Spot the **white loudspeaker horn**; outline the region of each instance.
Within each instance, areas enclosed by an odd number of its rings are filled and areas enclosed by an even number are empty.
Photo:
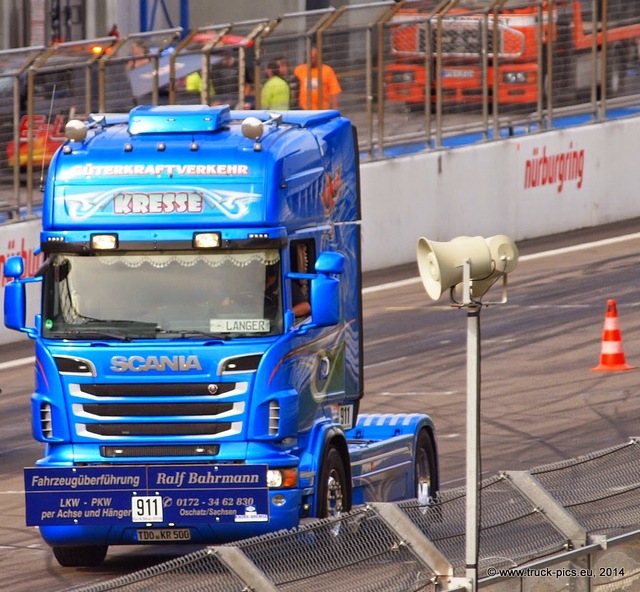
[[[513,241],[508,237],[504,235],[496,235],[485,239],[490,251],[493,264],[493,271],[488,277],[484,278],[477,276],[473,280],[471,288],[471,296],[475,299],[481,298],[493,285],[498,279],[514,270],[517,266],[519,254],[517,247]]]
[[[417,249],[417,259],[420,275],[427,294],[434,300],[438,300],[445,291],[463,281],[464,263],[469,259],[470,265],[471,278],[486,278],[493,272],[492,256],[488,245],[484,238],[479,236],[475,237],[460,236],[455,238],[448,242],[430,241],[424,237],[419,238]]]

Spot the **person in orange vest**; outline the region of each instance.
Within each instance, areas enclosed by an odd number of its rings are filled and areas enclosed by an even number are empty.
[[[309,75],[309,68],[307,63],[300,64],[295,68],[294,73],[299,82],[299,92],[298,99],[300,108],[313,110],[322,109],[338,109],[338,97],[342,90],[337,77],[333,69],[328,64],[323,64],[319,70],[318,65],[318,51],[316,47],[311,47],[310,60],[311,67]],[[319,102],[319,90],[321,84],[322,105]]]

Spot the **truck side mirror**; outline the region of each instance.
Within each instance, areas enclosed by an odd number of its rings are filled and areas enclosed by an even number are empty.
[[[311,281],[312,325],[321,327],[334,325],[338,323],[340,319],[340,280],[320,273],[316,278]]]
[[[15,256],[8,259],[5,263],[3,272],[5,277],[13,278],[13,281],[6,285],[4,291],[4,323],[7,328],[27,333],[29,337],[34,338],[37,334],[37,329],[30,327],[26,327],[26,284],[35,281],[41,281],[42,278],[28,278],[20,279],[24,271],[24,262],[22,257]]]
[[[20,256],[12,256],[5,262],[3,270],[4,276],[8,278],[17,278],[21,277],[24,272],[24,259]]]
[[[331,274],[342,274],[344,270],[344,256],[337,252],[323,252],[318,257],[315,265],[316,277],[311,282],[312,325],[317,326],[330,326],[338,323],[341,315],[340,288],[340,280],[331,276]]]
[[[322,252],[318,257],[315,264],[315,272],[322,274],[342,274],[344,271],[344,255],[338,252],[330,252]]]

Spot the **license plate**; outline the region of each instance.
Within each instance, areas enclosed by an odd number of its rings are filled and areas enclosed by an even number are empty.
[[[135,522],[163,522],[163,506],[162,497],[157,495],[153,496],[132,496],[131,504],[132,510],[132,520]]]
[[[339,408],[339,421],[342,426],[344,430],[349,430],[353,428],[353,405],[341,405]]]
[[[137,529],[137,537],[139,542],[187,541],[191,540],[191,533],[190,529]]]
[[[468,70],[446,69],[442,69],[442,77],[450,79],[469,79],[474,78],[475,74],[474,70]]]

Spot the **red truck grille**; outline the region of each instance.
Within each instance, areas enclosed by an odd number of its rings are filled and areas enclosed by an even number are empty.
[[[448,56],[480,56],[482,49],[482,21],[478,19],[463,21],[452,19],[443,22],[442,31],[442,53]],[[493,54],[493,31],[490,29],[487,33],[488,53]]]
[[[393,41],[393,52],[399,56],[425,56],[431,42],[431,55],[435,57],[439,53],[448,58],[454,57],[480,59],[483,49],[483,40],[486,34],[487,57],[492,58],[496,50],[500,59],[521,57],[525,49],[524,34],[520,31],[499,23],[497,33],[497,42],[494,33],[494,24],[491,18],[487,21],[481,18],[469,17],[443,19],[440,24],[434,19],[430,26],[425,23],[405,25],[397,29]]]

